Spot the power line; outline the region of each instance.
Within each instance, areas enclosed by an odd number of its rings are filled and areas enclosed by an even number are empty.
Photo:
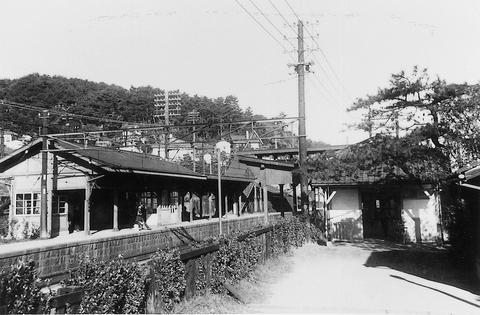
[[[286,47],[267,29],[265,28],[263,24],[261,24],[245,7],[238,1],[240,0],[235,0],[236,3],[253,19],[257,25],[258,25],[273,39],[282,47],[284,51],[287,51]]]
[[[316,56],[312,54],[312,55],[314,59],[317,63],[322,71],[325,75],[325,77],[327,80],[327,81],[333,89],[336,92],[340,95],[342,95],[342,94],[336,85],[330,79],[328,75],[328,73],[322,65],[320,61],[318,60]],[[325,88],[326,90],[326,87]]]
[[[314,75],[314,77],[317,81],[320,87],[325,91],[325,95],[327,95],[335,104],[338,101],[330,92],[321,81],[317,75]]]
[[[327,63],[330,67],[332,72],[336,75],[327,58],[317,41],[316,41],[314,37],[307,27],[305,27],[305,29],[316,45],[318,50],[322,52]],[[327,76],[328,76],[328,71],[325,70],[320,62],[312,52],[313,57],[316,61],[323,72],[325,74],[327,79],[334,88],[339,94],[341,94],[336,87]],[[300,17],[293,8],[288,1],[289,0],[284,0],[287,5],[292,12],[298,20],[301,20]],[[337,80],[339,80],[338,78],[337,76]],[[326,89],[325,86],[324,89]]]
[[[295,45],[291,43],[288,39],[288,38],[268,17],[255,3],[253,0],[249,0],[252,4],[262,15],[282,37],[295,49],[296,49]]]
[[[249,123],[260,123],[277,121],[290,120],[298,120],[298,117],[286,117],[282,118],[271,118],[255,120],[253,119],[243,120],[228,122],[206,123],[187,124],[175,125],[169,126],[178,128],[183,127],[194,127],[192,126],[201,127],[206,127],[224,125],[230,125]],[[75,132],[69,133],[65,133],[49,134],[49,136],[76,135],[103,133],[110,133],[130,131],[151,131],[155,130],[164,129],[166,126],[162,126],[154,125],[156,126],[142,127],[137,128],[133,127],[114,130],[90,131]],[[199,132],[199,130],[196,131]]]
[[[11,107],[28,110],[40,112],[47,109],[51,114],[59,115],[63,116],[80,118],[97,121],[110,123],[127,124],[136,124],[145,126],[149,126],[153,124],[147,124],[135,122],[130,122],[108,118],[104,118],[79,114],[70,113],[53,109],[48,109],[47,108],[30,105],[10,101],[1,99],[0,101],[0,105],[5,105]]]
[[[308,28],[305,28],[307,32],[314,42],[316,44],[317,48],[320,52],[324,58],[330,70],[333,74],[336,80],[345,92],[348,97],[351,98],[347,90],[343,84],[339,77],[331,65],[326,55],[311,32],[310,32]],[[288,1],[289,0],[284,0],[287,5],[295,16],[300,20],[300,18]]]
[[[276,11],[282,18],[287,25],[292,29],[295,34],[296,34],[297,31],[290,23],[281,12],[278,8],[272,1],[273,0],[268,0],[269,2]]]
[[[298,20],[302,20],[300,18],[292,7],[289,3],[288,0],[284,0],[285,2],[292,12],[296,17]]]
[[[307,32],[312,38],[312,39],[317,46],[318,49],[324,58],[331,72],[332,72],[338,83],[344,91],[346,95],[350,98],[351,98],[350,95],[345,87],[337,74],[331,65],[326,55],[319,45],[317,41],[310,32],[308,28],[306,28]]]

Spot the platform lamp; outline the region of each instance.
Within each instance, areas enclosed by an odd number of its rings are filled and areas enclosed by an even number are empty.
[[[221,158],[221,153],[224,152],[228,154],[231,152],[230,143],[226,141],[222,140],[218,142],[217,142],[215,146],[217,153],[217,164],[218,192],[218,198],[219,212],[218,210],[219,216],[219,235],[222,235],[222,204],[221,183],[221,167],[222,163]]]

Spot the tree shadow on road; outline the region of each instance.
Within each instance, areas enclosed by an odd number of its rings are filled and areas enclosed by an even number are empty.
[[[363,265],[367,267],[386,267],[432,281],[449,285],[468,291],[479,296],[480,292],[479,283],[473,271],[454,263],[446,249],[440,248],[434,246],[413,244],[412,245],[380,244],[370,243],[371,254]]]

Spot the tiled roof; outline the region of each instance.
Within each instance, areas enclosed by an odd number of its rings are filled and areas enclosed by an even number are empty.
[[[82,146],[61,140],[57,140],[57,146],[61,149],[72,149],[71,153],[86,159],[94,161],[96,165],[110,172],[135,171],[158,173],[174,175],[184,175],[194,177],[201,179],[205,178],[205,177],[186,168],[178,164],[162,160],[157,157],[140,153],[125,151],[120,151],[103,147],[88,146],[86,149]]]
[[[387,181],[406,179],[408,176],[402,169],[396,166],[392,169],[385,166],[378,166],[374,169],[370,170],[362,170],[358,169],[350,173],[344,172],[330,172],[326,171],[310,173],[312,185],[355,185],[381,183]]]

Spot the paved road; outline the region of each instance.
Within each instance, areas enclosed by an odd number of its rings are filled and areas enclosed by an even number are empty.
[[[394,245],[378,241],[371,241],[361,244],[343,244],[321,247],[309,244],[296,251],[293,257],[294,267],[283,279],[269,287],[268,298],[261,304],[251,305],[251,312],[260,313],[387,313],[480,314],[480,299],[475,290],[460,281],[461,275],[449,270],[441,258],[446,256],[440,251],[431,251],[420,248],[395,247]]]

